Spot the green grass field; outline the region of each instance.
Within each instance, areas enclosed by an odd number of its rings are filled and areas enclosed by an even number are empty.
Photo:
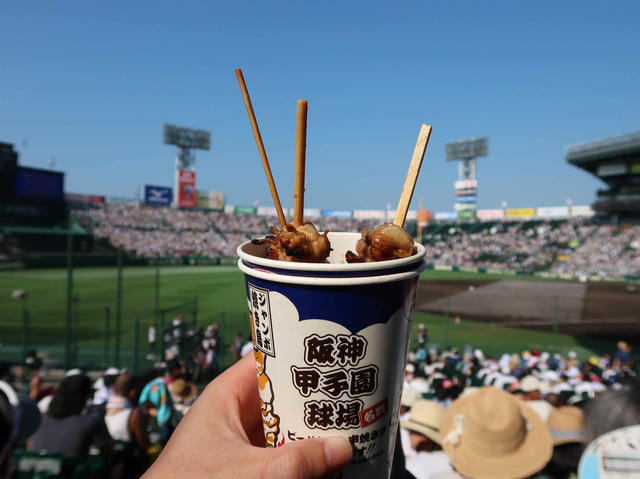
[[[243,274],[234,266],[195,267],[163,267],[160,271],[160,309],[166,309],[198,297],[198,325],[217,323],[223,325],[224,341],[228,345],[237,331],[249,332]],[[11,291],[23,288],[28,293],[27,306],[30,313],[30,343],[36,345],[65,345],[67,270],[25,270],[0,273],[0,343],[19,345],[22,340],[21,301],[12,299]],[[481,348],[488,354],[498,354],[504,352],[520,352],[524,349],[546,349],[565,353],[572,349],[585,358],[596,351],[612,350],[613,345],[607,342],[581,339],[568,336],[513,328],[495,327],[462,319],[459,324],[440,316],[416,313],[414,320],[426,324],[430,332],[430,342],[444,345],[447,338],[449,344],[462,348],[468,345]],[[77,323],[79,327],[79,345],[85,347],[100,348],[104,345],[105,307],[111,308],[111,334],[114,330],[117,280],[115,268],[74,269],[74,291],[79,297]],[[155,317],[155,269],[147,267],[129,267],[124,269],[122,303],[121,346],[129,349],[132,345],[134,317],[140,321],[140,346],[146,346],[146,330]],[[426,271],[420,279],[504,279],[529,281],[542,279],[528,276],[506,276],[460,272]],[[167,324],[178,314],[190,320],[192,307],[189,305],[166,312]],[[0,348],[0,359],[4,352]]]

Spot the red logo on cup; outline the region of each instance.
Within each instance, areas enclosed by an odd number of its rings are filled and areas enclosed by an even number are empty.
[[[386,397],[382,401],[370,407],[359,412],[361,427],[364,428],[369,426],[373,424],[383,417],[388,413],[388,401]]]

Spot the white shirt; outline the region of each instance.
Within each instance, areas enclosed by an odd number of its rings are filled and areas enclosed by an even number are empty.
[[[248,342],[242,347],[241,352],[241,357],[243,357],[252,352],[253,350],[253,344],[252,342]]]
[[[46,414],[44,413],[48,412],[49,406],[53,398],[53,395],[48,395],[41,399],[37,404],[37,406],[41,414]]]
[[[132,439],[129,430],[129,421],[133,408],[132,403],[126,398],[114,396],[110,398],[106,406],[107,410],[104,420],[111,436],[115,440],[119,440],[125,442],[130,442]]]
[[[175,328],[176,327],[174,330],[174,335],[176,338],[180,337],[181,332],[180,328],[177,328],[182,322],[180,319],[176,318],[173,322],[172,324]]]
[[[406,469],[416,477],[416,479],[428,479],[433,474],[453,471],[448,458],[444,451],[437,451],[433,452],[419,452],[414,456],[406,460]]]
[[[157,334],[156,329],[154,326],[150,326],[148,332],[148,342],[151,343],[155,343],[156,341]]]

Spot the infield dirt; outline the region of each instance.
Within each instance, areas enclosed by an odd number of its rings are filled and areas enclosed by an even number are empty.
[[[445,314],[449,295],[449,316],[507,326],[529,328],[546,331],[552,331],[557,320],[560,333],[602,339],[636,341],[640,339],[640,287],[617,283],[538,282],[511,280],[431,280],[421,282],[417,310],[437,314]]]

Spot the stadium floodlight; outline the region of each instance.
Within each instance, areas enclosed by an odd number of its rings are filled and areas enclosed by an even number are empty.
[[[446,144],[446,161],[462,160],[459,167],[458,181],[476,181],[476,158],[480,156],[488,156],[488,137],[483,137],[451,142]]]
[[[488,137],[474,138],[447,143],[445,148],[446,156],[446,161],[453,161],[460,160],[458,171],[458,180],[455,185],[458,202],[454,203],[454,211],[460,211],[471,208],[476,209],[477,182],[476,171],[476,161],[477,157],[488,155]],[[461,196],[460,190],[464,190],[467,196]],[[459,201],[462,197],[473,201]],[[469,216],[464,216],[460,215],[459,218],[466,218]]]
[[[487,136],[482,138],[475,138],[447,143],[446,146],[446,160],[448,161],[473,159],[479,157],[488,155],[488,140]]]
[[[177,146],[177,152],[175,164],[175,182],[174,207],[178,207],[195,208],[195,153],[192,151],[197,149],[206,150],[210,150],[211,140],[211,133],[208,131],[183,127],[170,124],[164,124],[163,135],[163,143]]]
[[[178,152],[176,160],[177,167],[182,170],[190,169],[195,164],[195,156],[191,150],[197,149],[206,150],[210,150],[211,138],[211,133],[208,131],[183,127],[170,124],[164,124],[163,137],[163,143],[178,146]]]

